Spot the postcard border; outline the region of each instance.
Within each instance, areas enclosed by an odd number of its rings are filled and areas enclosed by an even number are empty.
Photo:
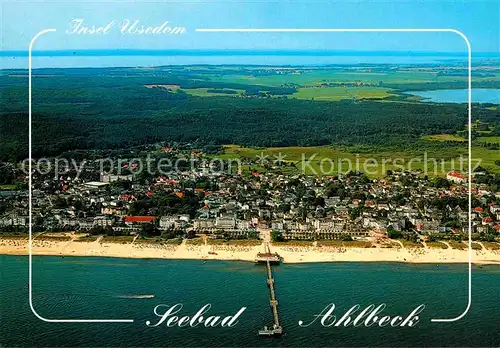
[[[468,164],[469,212],[468,255],[468,301],[467,306],[463,313],[454,318],[433,318],[430,322],[452,322],[457,321],[464,317],[471,307],[472,289],[472,242],[471,238],[472,222],[471,216],[472,204],[472,135],[471,131],[472,127],[471,106],[472,102],[471,93],[471,46],[467,37],[461,32],[455,29],[354,29],[300,29],[296,28],[284,29],[245,29],[231,28],[207,29],[195,29],[195,32],[201,32],[205,33],[214,32],[449,32],[457,34],[463,38],[467,45],[468,53],[468,150]],[[31,311],[41,320],[49,322],[134,322],[134,319],[47,319],[39,315],[36,311],[33,305],[32,282],[32,49],[36,40],[43,34],[56,31],[56,29],[45,29],[36,34],[30,42],[28,55],[29,75],[29,302]]]

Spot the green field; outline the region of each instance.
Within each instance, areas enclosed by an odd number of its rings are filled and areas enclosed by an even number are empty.
[[[269,164],[279,156],[283,159],[284,165],[277,168],[284,174],[291,173],[301,173],[317,175],[333,176],[339,174],[339,167],[342,174],[350,170],[358,170],[365,173],[370,177],[381,177],[386,175],[387,170],[422,170],[430,176],[445,176],[450,170],[460,170],[460,153],[463,157],[463,167],[467,168],[467,147],[448,148],[428,153],[426,158],[423,154],[413,154],[409,152],[356,152],[356,148],[326,146],[312,147],[289,147],[251,148],[234,145],[226,145],[224,149],[224,153],[216,157],[224,159],[241,159],[245,164],[245,160],[258,160],[258,156],[267,156],[266,159],[271,161]],[[494,164],[495,160],[500,160],[500,152],[477,147],[472,150],[473,166],[481,159],[480,165],[495,172],[500,172],[500,167]],[[269,170],[269,166],[257,164],[244,165],[243,170],[255,170],[263,172]]]
[[[309,88],[298,88],[297,92],[287,96],[291,98],[321,101],[336,101],[350,99],[383,99],[398,94],[391,93],[392,89],[380,87],[311,87]],[[240,96],[245,91],[241,89],[231,89],[225,88],[224,91],[228,91],[230,93],[213,92],[218,90],[217,89],[207,88],[195,88],[191,89],[178,89],[190,95],[204,97],[229,96]]]
[[[500,151],[479,146],[479,143],[483,142],[494,143],[500,143],[500,137],[497,137],[479,137],[472,142],[472,153],[473,165],[479,161],[481,166],[495,172],[500,172],[500,167],[495,162],[500,160]],[[444,157],[448,156],[454,152],[457,156],[461,155],[467,157],[468,153],[467,139],[462,137],[450,134],[435,134],[433,135],[424,136],[421,138],[425,140],[438,142],[451,141],[457,143],[457,147],[449,148],[439,151]]]
[[[323,82],[329,83],[344,82],[360,82],[374,84],[381,82],[385,84],[402,84],[425,83],[431,82],[436,83],[463,82],[466,88],[467,78],[465,74],[463,76],[451,75],[440,75],[438,69],[428,68],[404,68],[395,70],[383,69],[376,66],[372,67],[339,67],[319,69],[320,68],[283,68],[261,67],[253,69],[247,67],[243,73],[233,68],[232,73],[220,74],[212,74],[205,72],[203,76],[208,76],[212,82],[226,82],[258,85],[279,86],[285,84],[310,85],[316,85]],[[484,81],[500,81],[500,75],[495,73],[495,76],[479,77],[474,78],[475,82]],[[266,69],[267,74],[263,75],[259,75],[254,71]]]
[[[461,142],[465,142],[468,140],[462,137],[450,134],[435,134],[433,135],[427,135],[422,137],[422,139],[432,141],[442,141],[440,142],[446,141]]]
[[[500,172],[500,166],[496,165],[495,162],[500,160],[500,150],[493,150],[481,147],[476,146],[475,147],[473,143],[472,150],[472,157],[477,159],[481,159],[481,166],[490,170],[494,172]]]
[[[495,143],[500,144],[500,136],[492,136],[488,137],[480,137],[476,139],[479,142],[491,143]]]
[[[308,99],[320,101],[322,100],[331,101],[336,101],[346,99],[382,99],[394,95],[394,93],[390,93],[391,89],[379,87],[313,87],[309,88],[299,88],[297,92],[291,96],[300,99]]]

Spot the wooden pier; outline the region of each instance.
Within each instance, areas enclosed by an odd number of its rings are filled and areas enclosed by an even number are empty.
[[[280,336],[283,334],[283,330],[281,326],[280,326],[278,310],[278,301],[275,294],[274,279],[272,273],[271,263],[276,258],[271,258],[266,260],[267,278],[267,282],[269,290],[270,304],[273,316],[273,326],[269,327],[265,326],[264,329],[259,331],[259,335],[264,336]],[[267,244],[267,255],[272,255],[269,250],[269,246]],[[275,253],[279,261],[282,259]]]
[[[277,253],[271,253],[268,243],[266,246],[266,252],[264,253],[258,253],[255,260],[256,263],[269,263],[267,262],[274,263],[281,263],[282,259]]]

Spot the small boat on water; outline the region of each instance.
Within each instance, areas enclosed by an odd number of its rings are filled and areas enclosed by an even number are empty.
[[[155,294],[143,294],[139,295],[126,295],[118,296],[119,298],[130,299],[148,299],[155,298]]]

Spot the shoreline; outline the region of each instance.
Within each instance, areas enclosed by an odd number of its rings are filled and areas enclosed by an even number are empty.
[[[184,241],[180,244],[134,243],[120,243],[93,241],[67,241],[33,240],[33,256],[112,257],[117,258],[192,260],[203,260],[239,261],[254,262],[256,254],[264,251],[264,244],[254,245],[237,245],[211,244],[191,245]],[[297,264],[303,263],[348,262],[388,262],[411,263],[468,263],[468,250],[429,248],[388,248],[374,247],[370,248],[327,246],[317,246],[275,245],[271,244],[271,252],[276,252],[283,257],[283,263]],[[0,255],[14,255],[25,256],[29,255],[27,239],[0,238]],[[472,250],[472,264],[500,264],[500,250],[483,250]]]

